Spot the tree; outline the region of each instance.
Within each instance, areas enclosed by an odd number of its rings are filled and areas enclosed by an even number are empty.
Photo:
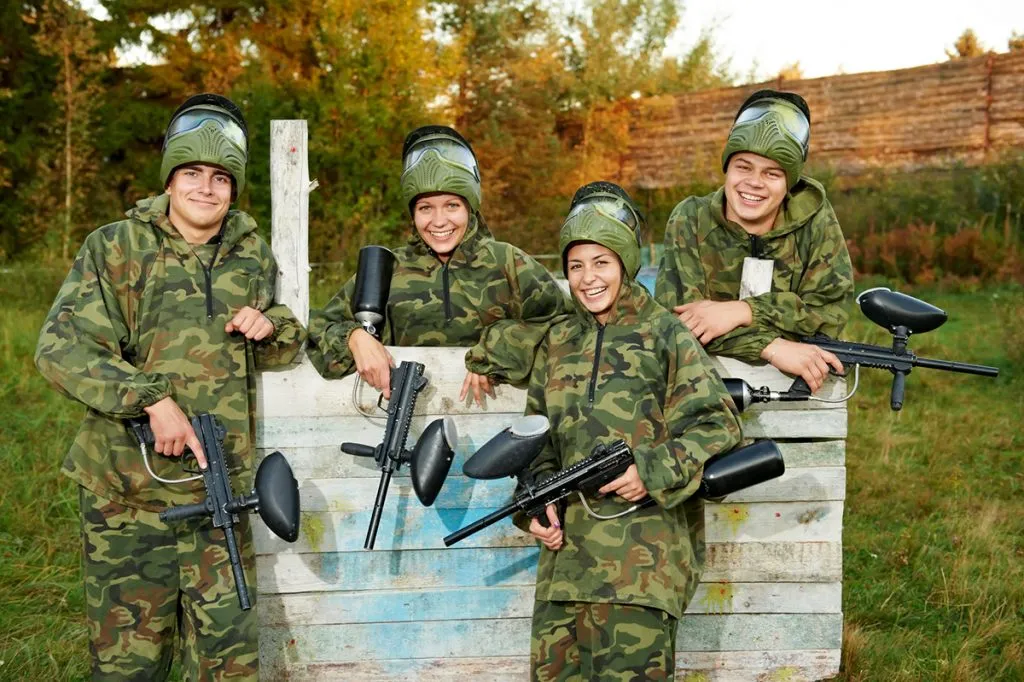
[[[988,51],[982,45],[972,29],[968,28],[958,37],[953,46],[953,51],[945,50],[947,57],[951,60],[969,58],[983,55]]]
[[[799,60],[788,65],[782,67],[777,74],[777,78],[781,80],[800,80],[804,78],[801,66]]]
[[[1013,52],[1024,51],[1024,34],[1013,31],[1008,41],[1008,51]]]

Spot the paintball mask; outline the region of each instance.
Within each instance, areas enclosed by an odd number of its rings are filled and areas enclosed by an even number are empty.
[[[740,108],[728,138],[722,157],[723,171],[727,168],[729,160],[733,154],[740,152],[750,152],[776,161],[786,173],[788,187],[792,188],[799,178],[809,150],[810,122],[809,109],[804,99],[795,93],[761,90],[750,96]]]
[[[440,192],[450,193],[463,197],[474,212],[479,211],[481,202],[481,182],[476,158],[468,142],[453,129],[445,126],[424,126],[413,131],[406,139],[403,149],[403,170],[401,181],[403,197],[412,212],[413,199],[422,194]]]
[[[220,166],[230,173],[234,181],[233,199],[244,189],[247,158],[247,127],[241,112],[236,105],[225,97],[208,93],[191,97],[176,110],[165,133],[161,169],[161,178],[166,187],[175,168],[190,163],[204,163]]]
[[[582,186],[574,195],[569,212],[560,231],[559,239],[563,265],[563,272],[567,272],[567,251],[571,244],[578,241],[588,241],[598,243],[615,252],[622,261],[626,273],[631,277],[635,277],[640,265],[641,228],[644,223],[643,217],[626,192],[614,183],[599,181]]]

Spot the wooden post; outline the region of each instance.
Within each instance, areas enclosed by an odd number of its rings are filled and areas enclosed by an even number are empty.
[[[310,188],[307,154],[308,131],[306,120],[273,120],[271,124],[272,249],[279,268],[276,294],[278,302],[286,304],[303,324],[308,324],[309,314],[308,203]]]

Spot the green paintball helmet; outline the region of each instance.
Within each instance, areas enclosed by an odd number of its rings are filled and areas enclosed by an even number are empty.
[[[244,189],[247,158],[247,127],[242,113],[232,101],[220,95],[205,93],[188,98],[174,113],[164,136],[161,177],[166,188],[175,169],[188,163],[202,163],[220,166],[229,172],[234,180],[233,199]]]
[[[642,242],[641,231],[645,224],[644,218],[625,190],[611,182],[600,181],[587,184],[577,190],[571,202],[569,212],[560,230],[559,245],[562,256],[563,272],[567,274],[567,257],[569,248],[573,243],[583,241],[597,243],[615,252],[619,257],[628,276],[634,279],[640,267],[640,249]]]
[[[750,152],[776,161],[786,173],[788,188],[792,188],[799,178],[808,154],[810,130],[810,113],[806,100],[794,93],[769,90],[761,90],[752,94],[739,109],[722,155],[723,172],[727,169],[730,157],[737,152]]]
[[[481,182],[477,161],[470,145],[460,134],[450,127],[433,125],[418,128],[408,135],[404,143],[402,152],[403,168],[401,179],[402,194],[412,214],[413,202],[416,197],[423,194],[439,192],[454,194],[463,197],[474,212],[479,212],[481,203]]]

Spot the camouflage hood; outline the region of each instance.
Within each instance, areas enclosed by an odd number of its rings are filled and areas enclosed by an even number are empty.
[[[153,225],[174,240],[179,241],[188,249],[187,243],[170,221],[168,217],[169,202],[170,198],[168,194],[162,194],[141,199],[130,209],[125,213],[128,218]],[[228,250],[240,243],[243,238],[257,229],[256,221],[246,213],[236,210],[229,210],[224,219],[221,232],[221,249]]]

